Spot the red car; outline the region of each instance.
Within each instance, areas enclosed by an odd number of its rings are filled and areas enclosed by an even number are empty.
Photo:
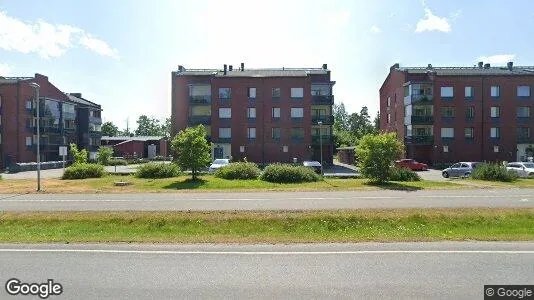
[[[395,165],[397,167],[405,167],[410,169],[414,171],[419,171],[428,170],[428,165],[423,163],[418,162],[413,159],[403,159],[395,161]]]

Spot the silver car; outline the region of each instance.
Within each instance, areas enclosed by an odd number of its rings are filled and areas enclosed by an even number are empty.
[[[534,163],[530,162],[511,162],[513,163],[508,163],[506,166],[507,170],[509,170],[513,171],[518,174],[519,177],[525,178],[529,178],[534,177]]]
[[[448,168],[447,168],[442,171],[442,175],[444,178],[455,177],[466,177],[470,176],[473,170],[476,166],[480,164],[479,162],[460,162],[454,164]]]

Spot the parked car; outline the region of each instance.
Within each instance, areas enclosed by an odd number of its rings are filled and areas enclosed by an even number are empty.
[[[209,167],[208,171],[210,172],[214,172],[218,169],[224,166],[229,164],[230,162],[230,160],[228,159],[215,159],[211,165]]]
[[[317,174],[321,174],[321,163],[317,161],[303,161],[303,165],[306,167],[310,167],[310,168],[314,169],[314,170]]]
[[[460,162],[454,164],[448,168],[447,168],[442,171],[442,175],[444,178],[455,177],[466,177],[470,176],[473,170],[474,169],[481,163],[477,162]]]
[[[519,175],[518,176],[523,178],[534,177],[534,163],[530,162],[511,162],[513,163],[508,163],[506,166],[507,170],[510,170],[515,172]]]
[[[396,167],[405,167],[410,169],[414,171],[421,171],[428,170],[428,165],[423,163],[417,162],[416,160],[412,159],[402,159],[396,161],[395,164]]]

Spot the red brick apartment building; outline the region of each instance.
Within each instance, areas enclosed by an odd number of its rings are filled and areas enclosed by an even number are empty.
[[[404,142],[406,149],[406,157],[433,164],[446,162],[469,161],[524,161],[534,153],[534,120],[532,116],[534,105],[534,97],[531,90],[534,85],[534,67],[514,66],[511,61],[504,67],[494,67],[480,62],[475,67],[468,67],[401,67],[397,64],[393,65],[380,90],[380,126],[383,131],[395,131]]]
[[[47,76],[35,73],[35,77],[0,77],[0,168],[5,168],[17,163],[36,162],[37,121],[36,112],[35,89],[29,85],[33,82],[39,84],[40,112],[41,121],[40,128],[40,135],[41,161],[60,161],[59,146],[77,143],[80,147],[88,149],[93,159],[97,148],[88,146],[100,146],[100,127],[101,121],[100,114],[101,110],[100,106],[82,98],[80,93],[66,94],[50,83]]]
[[[331,135],[331,129],[333,124],[332,107],[334,101],[332,93],[333,82],[326,64],[322,68],[276,69],[246,69],[242,62],[240,68],[224,65],[224,69],[189,69],[179,66],[177,71],[172,73],[172,126],[174,134],[189,126],[200,124],[206,126],[208,139],[212,144],[212,158],[230,158],[240,160],[246,157],[248,161],[264,164],[276,162],[292,162],[295,157],[300,163],[304,160],[320,160],[320,144],[322,139],[324,163],[332,163],[333,155],[333,145]]]

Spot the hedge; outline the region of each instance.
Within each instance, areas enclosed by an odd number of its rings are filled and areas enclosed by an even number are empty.
[[[180,175],[180,169],[176,164],[172,163],[154,163],[150,162],[138,167],[137,171],[135,175],[139,178],[167,178],[176,177]]]
[[[104,167],[100,164],[82,163],[78,163],[72,165],[65,169],[62,179],[76,179],[95,178],[99,178],[105,175]]]
[[[235,179],[255,179],[259,176],[261,171],[256,164],[249,162],[234,162],[236,163],[231,163],[216,170],[214,176],[220,178],[232,180]]]
[[[313,182],[318,181],[322,178],[317,174],[310,168],[302,166],[295,166],[287,164],[273,164],[266,167],[262,175],[261,174],[261,179],[265,181],[277,183],[290,183],[309,182]]]

